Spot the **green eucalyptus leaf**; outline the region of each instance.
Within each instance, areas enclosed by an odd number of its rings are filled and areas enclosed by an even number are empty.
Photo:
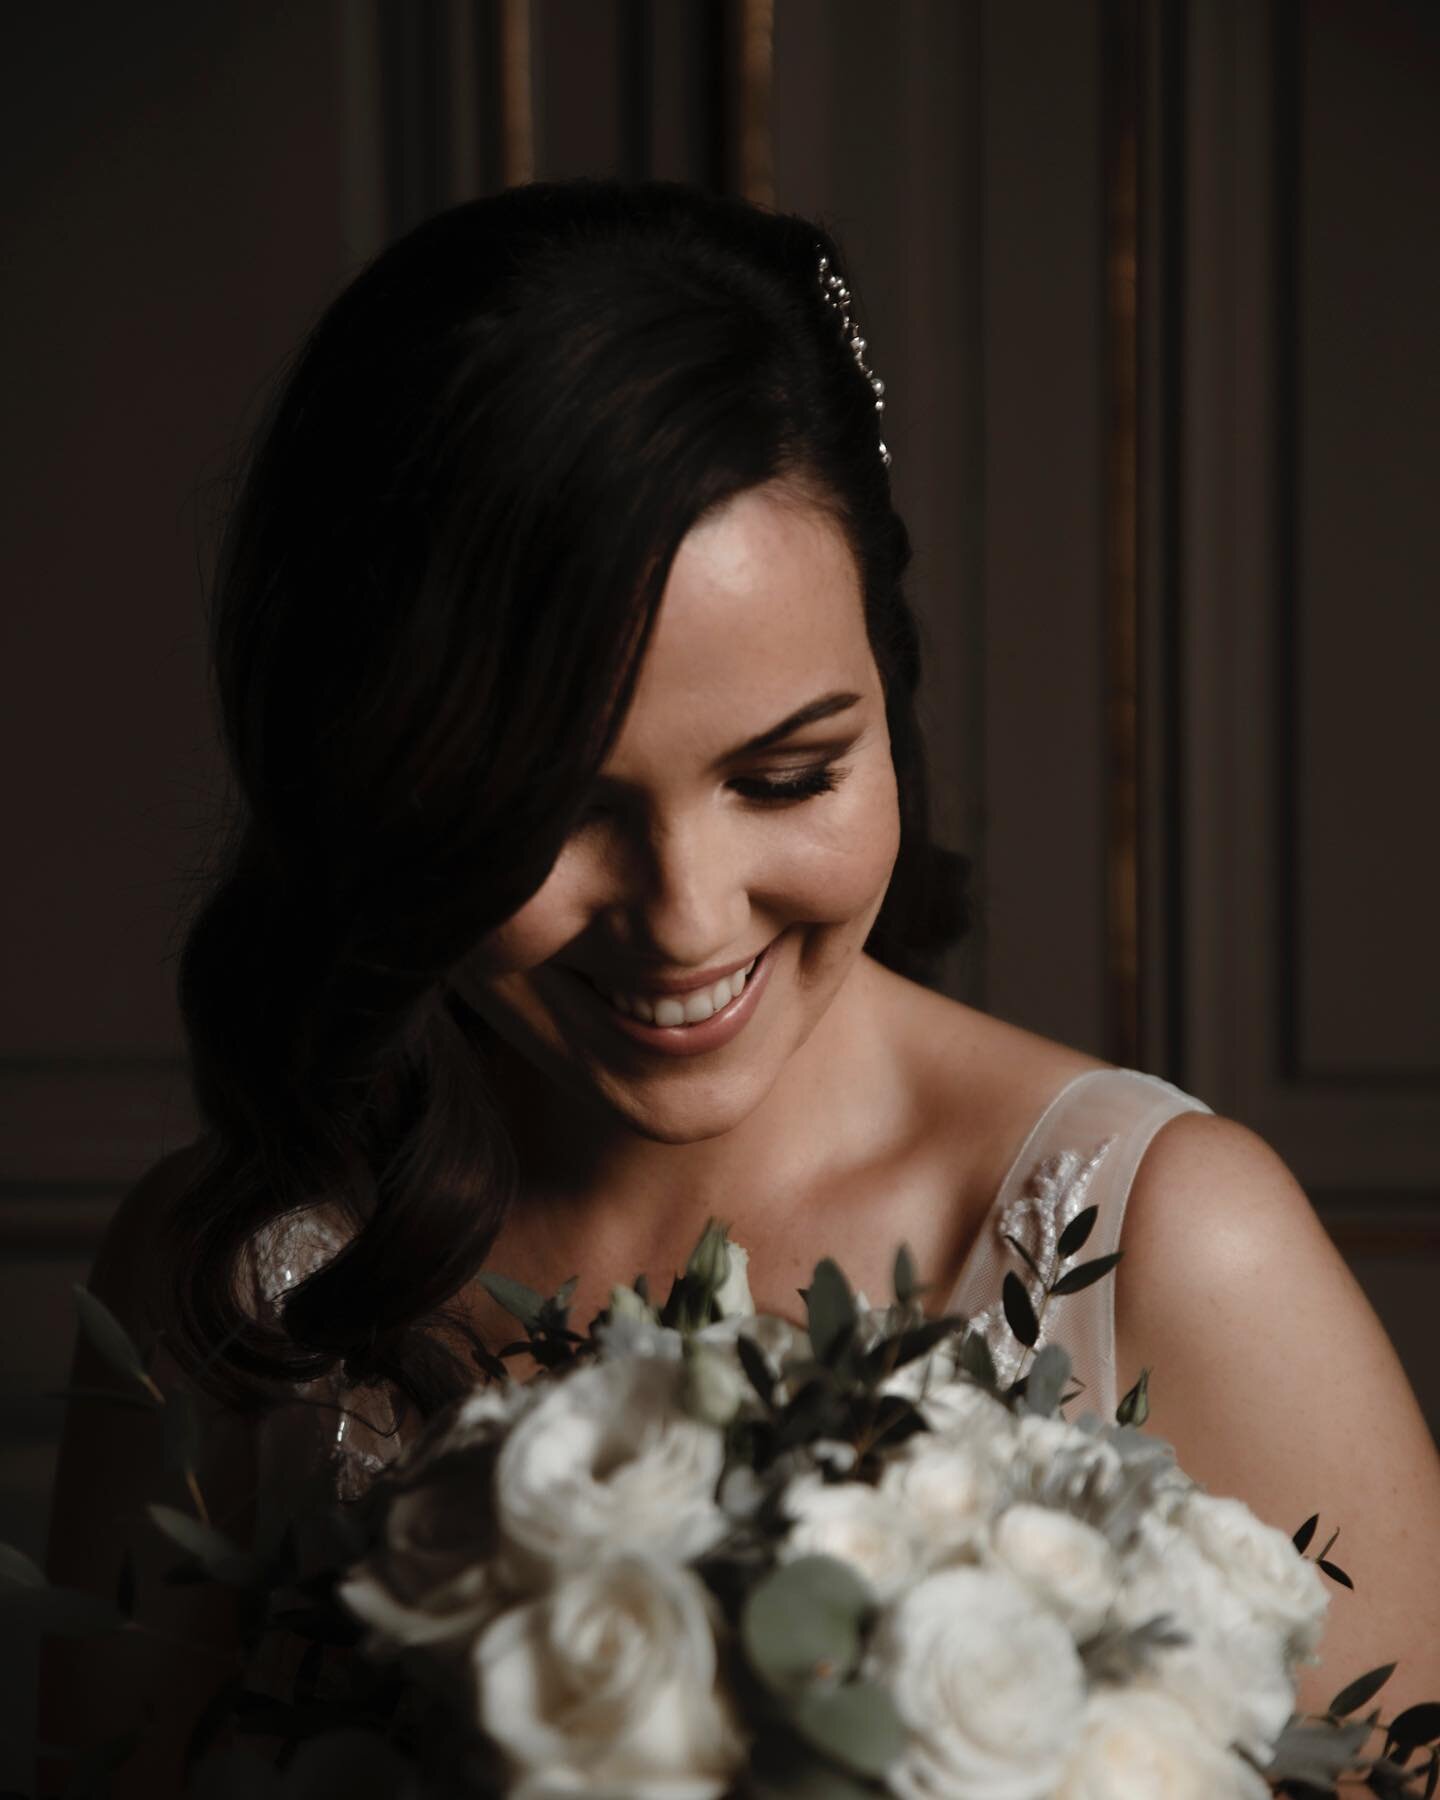
[[[1059,1345],[1047,1344],[1037,1354],[1027,1374],[1024,1403],[1027,1412],[1048,1418],[1056,1412],[1061,1396],[1070,1377],[1071,1364],[1068,1353]]]
[[[1137,1428],[1144,1425],[1149,1415],[1148,1383],[1151,1371],[1145,1366],[1134,1386],[1122,1397],[1116,1411],[1116,1423]]]
[[[896,1302],[903,1307],[917,1295],[918,1285],[912,1256],[907,1244],[901,1243],[896,1252],[893,1275],[893,1289]]]
[[[998,1384],[998,1375],[987,1340],[979,1330],[970,1330],[962,1341],[959,1354],[959,1361],[961,1369],[984,1388],[993,1392]]]
[[[760,1399],[768,1406],[772,1403],[776,1382],[768,1360],[758,1344],[742,1331],[737,1334],[735,1342],[739,1361],[744,1372]]]
[[[1083,1209],[1066,1225],[1058,1240],[1057,1251],[1061,1259],[1067,1259],[1078,1252],[1088,1240],[1098,1217],[1098,1208],[1092,1205]]]
[[[801,1694],[789,1711],[790,1722],[801,1735],[844,1767],[863,1776],[881,1777],[893,1766],[903,1749],[907,1733],[887,1691],[872,1682],[858,1681],[832,1689],[817,1689]]]
[[[848,1283],[839,1266],[831,1258],[824,1258],[817,1265],[806,1295],[807,1321],[814,1356],[822,1362],[831,1362],[853,1332],[856,1321],[855,1302]]]
[[[1295,1533],[1292,1541],[1297,1552],[1303,1554],[1308,1547],[1313,1538],[1318,1525],[1318,1513],[1307,1519]]]
[[[25,1553],[16,1547],[5,1543],[0,1543],[0,1583],[9,1583],[28,1588],[45,1588],[48,1584],[47,1579],[39,1565]]]
[[[1404,1709],[1389,1725],[1389,1736],[1392,1742],[1409,1747],[1428,1744],[1440,1737],[1440,1702],[1423,1702]]]
[[[101,1402],[132,1410],[151,1412],[158,1410],[163,1403],[146,1390],[132,1392],[81,1385],[44,1391],[44,1397],[60,1399],[67,1402],[80,1400]]]
[[[1327,1790],[1332,1789],[1336,1778],[1353,1760],[1369,1736],[1369,1727],[1363,1722],[1341,1725],[1292,1717],[1277,1740],[1272,1757],[1262,1772],[1273,1785],[1285,1781],[1298,1781]]]
[[[1033,1347],[1039,1336],[1039,1325],[1030,1297],[1022,1282],[1012,1271],[1006,1273],[1002,1286],[1002,1303],[1005,1316],[1011,1330],[1022,1345],[1028,1348]]]
[[[242,1551],[219,1529],[191,1515],[167,1505],[152,1503],[146,1509],[152,1521],[170,1541],[201,1565],[211,1579],[230,1585],[247,1585],[259,1572],[262,1559]]]
[[[1003,1239],[1020,1258],[1035,1277],[1043,1283],[1044,1278],[1037,1261],[1021,1240],[1009,1233],[1002,1233]]]
[[[79,1327],[99,1354],[118,1373],[144,1386],[149,1380],[143,1359],[130,1334],[105,1304],[82,1284],[76,1283],[74,1289]]]
[[[1061,1297],[1078,1292],[1104,1277],[1116,1266],[1123,1256],[1123,1251],[1116,1251],[1083,1264],[1061,1276],[1049,1290],[1052,1295]]]
[[[925,1321],[882,1340],[865,1353],[861,1363],[862,1372],[875,1379],[900,1368],[926,1354],[948,1338],[954,1337],[965,1328],[968,1321],[964,1315],[954,1314]]]
[[[1375,1696],[1394,1671],[1397,1665],[1392,1663],[1372,1670],[1357,1678],[1342,1689],[1331,1701],[1328,1710],[1331,1715],[1343,1716],[1358,1709]]]
[[[1328,1576],[1338,1584],[1348,1589],[1353,1590],[1355,1584],[1343,1568],[1328,1560],[1321,1557],[1318,1561],[1318,1567]]]
[[[522,1283],[499,1273],[482,1270],[477,1277],[478,1282],[503,1309],[529,1330],[534,1328],[539,1322],[545,1303],[541,1295]]]
[[[754,1672],[778,1694],[794,1695],[817,1679],[840,1680],[850,1673],[859,1657],[861,1624],[875,1603],[870,1589],[849,1565],[825,1556],[810,1555],[779,1565],[750,1591],[741,1613],[741,1641]]]

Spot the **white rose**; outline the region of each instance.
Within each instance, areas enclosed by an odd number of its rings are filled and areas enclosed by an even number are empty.
[[[535,1395],[519,1384],[505,1383],[477,1389],[418,1439],[396,1470],[379,1543],[367,1559],[350,1571],[338,1589],[346,1606],[370,1628],[369,1649],[382,1654],[414,1645],[442,1646],[466,1641],[506,1603],[507,1595],[497,1560],[499,1548],[493,1493],[498,1443],[508,1425],[534,1403]]]
[[[815,1553],[830,1556],[851,1565],[867,1582],[881,1601],[894,1596],[917,1574],[920,1564],[920,1547],[911,1532],[908,1520],[890,1497],[867,1483],[847,1481],[826,1483],[820,1475],[807,1473],[794,1478],[783,1491],[782,1510],[794,1523],[779,1549],[784,1561]]]
[[[544,1580],[560,1569],[583,1564],[597,1554],[634,1548],[685,1561],[709,1549],[728,1528],[715,1496],[725,1450],[721,1433],[687,1415],[683,1407],[684,1371],[681,1362],[637,1356],[590,1365],[555,1383],[513,1429],[500,1451],[496,1473],[496,1505],[500,1531],[527,1580]]]
[[[975,1382],[946,1375],[948,1359],[942,1348],[932,1358],[920,1358],[902,1367],[883,1384],[882,1391],[913,1400],[933,1432],[943,1435],[981,1438],[999,1454],[1009,1456],[1015,1440],[1016,1421],[1007,1407]]]
[[[1329,1601],[1318,1567],[1296,1551],[1290,1536],[1262,1522],[1238,1499],[1214,1497],[1194,1489],[1175,1515],[1175,1522],[1215,1566],[1256,1615],[1280,1634],[1292,1661],[1312,1655],[1319,1643]]]
[[[1065,1627],[1004,1572],[960,1566],[928,1575],[881,1618],[872,1645],[870,1670],[889,1690],[911,1740],[886,1779],[903,1800],[1048,1800],[1062,1772],[1082,1716],[1085,1684],[1075,1647]]]
[[[704,1587],[685,1570],[632,1552],[569,1575],[550,1593],[507,1612],[491,1624],[475,1646],[473,1657],[479,1722],[510,1757],[518,1778],[507,1790],[514,1800],[559,1800],[560,1795],[612,1800],[712,1800],[724,1792],[743,1759],[745,1748],[716,1689],[716,1651]]]
[[[1016,1421],[1015,1449],[1012,1467],[1012,1485],[1019,1496],[1043,1493],[1049,1504],[1083,1504],[1085,1497],[1114,1494],[1123,1480],[1123,1461],[1117,1448],[1104,1437],[1087,1432],[1060,1418],[1026,1414]]]
[[[966,1439],[954,1440],[929,1433],[917,1433],[900,1446],[884,1468],[878,1491],[913,1522],[914,1533],[922,1540],[924,1559],[929,1566],[977,1551],[985,1540],[1001,1487],[997,1472],[985,1446]]]
[[[1137,1546],[1129,1555],[1113,1614],[1118,1623],[1135,1627],[1162,1613],[1191,1641],[1158,1651],[1151,1667],[1135,1677],[1135,1686],[1168,1694],[1189,1710],[1207,1736],[1220,1747],[1238,1743],[1263,1765],[1293,1709],[1294,1689],[1286,1668],[1280,1634],[1259,1620],[1188,1535],[1173,1526],[1150,1516],[1142,1520]]]
[[[1064,1512],[1019,1502],[1005,1510],[996,1522],[990,1540],[995,1557],[1038,1597],[1057,1612],[1076,1639],[1082,1642],[1100,1628],[1115,1597],[1119,1580],[1119,1563],[1108,1542],[1098,1531]]]
[[[1080,1742],[1053,1800],[1266,1800],[1270,1786],[1256,1770],[1204,1737],[1190,1714],[1178,1702],[1160,1693],[1114,1689],[1097,1691],[1087,1703]]]

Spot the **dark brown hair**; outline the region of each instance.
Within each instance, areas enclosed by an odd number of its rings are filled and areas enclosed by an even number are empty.
[[[427,1325],[479,1268],[513,1195],[507,1133],[487,1102],[472,1020],[446,986],[447,970],[541,886],[621,721],[675,551],[696,520],[746,487],[788,477],[823,499],[843,526],[860,567],[870,640],[882,675],[901,798],[902,852],[869,950],[914,976],[957,930],[955,864],[930,846],[914,696],[919,673],[916,629],[901,586],[910,550],[879,451],[874,396],[819,288],[818,256],[844,267],[831,236],[809,222],[669,184],[572,183],[521,187],[438,215],[381,254],[330,306],[301,350],[261,432],[222,545],[211,618],[214,685],[237,801],[222,869],[188,931],[180,962],[180,1001],[209,1156],[177,1216],[175,1286],[180,1354],[233,1401],[257,1378],[308,1379],[342,1363],[351,1379],[386,1379],[427,1412],[473,1374]],[[257,1229],[280,1214],[319,1200],[339,1203],[355,1230],[345,1249],[287,1297],[280,1331],[251,1321],[237,1296],[237,1276]]]

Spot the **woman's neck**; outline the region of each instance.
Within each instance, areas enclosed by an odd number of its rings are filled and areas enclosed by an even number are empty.
[[[521,1204],[532,1219],[543,1213],[551,1230],[647,1239],[699,1231],[711,1215],[739,1225],[751,1209],[766,1210],[812,1191],[828,1174],[870,1159],[880,1138],[899,1131],[908,1095],[886,1026],[887,972],[862,957],[810,1035],[788,1058],[768,1093],[741,1120],[717,1135],[675,1144],[646,1137],[601,1103],[566,1092],[521,1055],[496,1041],[491,1058],[491,1078],[516,1150]]]

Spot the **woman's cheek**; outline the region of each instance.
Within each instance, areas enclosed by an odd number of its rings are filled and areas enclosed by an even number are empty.
[[[887,888],[899,849],[900,833],[898,804],[893,774],[888,769],[865,777],[862,786],[845,785],[825,800],[812,803],[813,810],[803,833],[798,833],[790,847],[791,909],[815,922],[840,924],[876,910]]]

